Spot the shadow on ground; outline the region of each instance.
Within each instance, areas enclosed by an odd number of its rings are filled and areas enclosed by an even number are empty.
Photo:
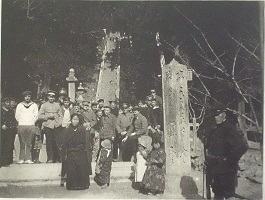
[[[189,199],[203,199],[203,198],[198,192],[198,188],[195,181],[194,182],[193,177],[187,176],[182,176],[180,182],[181,194],[184,198]]]

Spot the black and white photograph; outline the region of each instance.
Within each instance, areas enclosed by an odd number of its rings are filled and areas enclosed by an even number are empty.
[[[0,153],[0,198],[91,199],[199,199],[234,200],[238,199],[257,200],[264,198],[263,171],[264,57],[264,1],[108,1],[72,0],[1,0],[1,110]]]

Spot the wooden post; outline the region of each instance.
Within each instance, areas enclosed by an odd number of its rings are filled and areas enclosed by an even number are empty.
[[[75,103],[75,82],[79,80],[75,77],[75,73],[74,69],[70,69],[69,71],[69,75],[66,79],[68,83],[68,95],[73,103],[74,101]]]

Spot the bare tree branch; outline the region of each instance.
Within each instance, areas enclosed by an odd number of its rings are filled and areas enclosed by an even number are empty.
[[[255,57],[259,62],[260,60],[260,58],[254,54],[254,53],[249,50],[241,43],[237,40],[228,32],[228,34],[232,40],[233,40],[238,44],[249,53]]]

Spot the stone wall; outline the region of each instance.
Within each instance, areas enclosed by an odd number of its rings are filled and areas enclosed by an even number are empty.
[[[243,177],[251,179],[261,183],[264,181],[262,180],[263,174],[263,163],[261,153],[259,149],[249,149],[244,156],[240,159],[239,164],[240,169],[239,170],[238,175],[241,177]]]

